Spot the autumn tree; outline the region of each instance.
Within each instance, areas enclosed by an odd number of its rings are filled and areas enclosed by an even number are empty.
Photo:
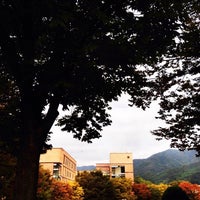
[[[132,189],[134,193],[138,200],[146,200],[151,199],[151,192],[147,185],[144,183],[134,183]]]
[[[14,199],[19,200],[26,199],[31,200],[35,199],[36,195],[38,172],[38,165],[40,153],[46,148],[45,144],[49,137],[49,132],[53,124],[59,115],[58,109],[59,105],[65,111],[72,107],[72,112],[60,119],[58,124],[66,131],[73,133],[75,138],[89,142],[93,139],[101,137],[100,132],[104,126],[110,125],[111,121],[106,111],[109,107],[109,102],[116,100],[123,92],[127,92],[131,97],[129,103],[143,108],[149,105],[151,98],[155,93],[155,89],[151,89],[151,80],[147,79],[152,71],[151,64],[157,62],[160,56],[174,49],[174,38],[179,36],[180,20],[180,12],[187,12],[184,1],[160,1],[155,0],[145,1],[141,0],[95,1],[82,0],[78,1],[54,1],[42,1],[29,0],[7,1],[1,0],[0,5],[0,113],[1,118],[0,127],[0,139],[2,145],[11,148],[17,158],[17,168],[16,173]]]
[[[52,196],[53,191],[52,184],[53,182],[52,177],[49,171],[40,167],[39,170],[38,182],[37,193],[37,200],[50,200],[54,199],[52,198],[53,194]]]
[[[188,196],[190,200],[200,200],[200,186],[196,184],[192,184],[192,183],[186,181],[182,181],[181,183],[180,181],[179,187],[183,189],[181,190],[184,190]]]
[[[100,171],[95,171],[89,172],[83,171],[85,172],[82,172],[77,175],[76,180],[84,190],[84,199],[87,200],[100,200],[105,199],[103,200],[116,199],[115,194],[113,186],[108,176],[103,176],[102,172]]]
[[[127,200],[135,200],[136,198],[136,196],[132,189],[132,185],[133,183],[131,179],[123,178],[115,178],[111,179],[111,182],[113,186],[115,194],[116,200],[126,199]]]
[[[69,184],[65,183],[62,182],[57,180],[53,179],[52,186],[52,200],[71,200],[72,194],[73,194],[72,189]]]
[[[83,189],[79,184],[79,183],[75,181],[75,183],[73,180],[72,182],[68,182],[68,183],[72,189],[72,195],[70,200],[83,200],[84,198],[84,193]]]
[[[82,189],[77,182],[72,182],[74,183],[69,182],[65,183],[57,180],[53,178],[52,177],[49,171],[40,167],[39,174],[38,184],[37,193],[37,200],[82,200],[83,198],[83,191]]]
[[[151,193],[151,200],[161,200],[162,198],[162,196],[165,191],[169,186],[166,184],[161,183],[159,184],[150,184],[146,186],[149,188],[149,189]]]

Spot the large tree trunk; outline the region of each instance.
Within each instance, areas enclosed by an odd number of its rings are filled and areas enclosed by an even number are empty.
[[[37,184],[38,180],[39,158],[48,133],[53,123],[58,115],[58,111],[57,110],[59,103],[57,102],[51,104],[45,119],[43,123],[34,123],[35,121],[31,117],[31,112],[25,112],[24,116],[24,131],[20,137],[19,148],[17,159],[16,173],[13,197],[13,200],[36,200]],[[42,124],[44,126],[39,126]]]
[[[13,197],[13,200],[36,200],[37,185],[38,175],[39,162],[40,150],[40,141],[38,144],[38,142],[35,137],[36,137],[37,133],[34,134],[36,135],[30,134],[25,136],[24,140],[23,145],[20,145],[20,149],[19,154],[17,160],[16,176],[15,181]]]
[[[13,200],[36,200],[37,185],[38,179],[39,160],[40,154],[45,143],[49,131],[55,120],[58,115],[57,109],[59,105],[59,101],[56,99],[50,103],[48,111],[45,118],[43,120],[41,112],[42,112],[41,105],[36,103],[40,102],[34,95],[32,91],[32,84],[27,81],[26,85],[22,89],[21,111],[22,121],[22,132],[19,136],[19,147],[18,145],[19,150],[17,153],[17,164],[15,182],[14,189]]]

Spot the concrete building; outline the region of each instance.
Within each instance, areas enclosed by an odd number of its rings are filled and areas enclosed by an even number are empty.
[[[112,178],[123,177],[128,178],[132,180],[134,180],[134,175],[133,162],[132,153],[110,153],[110,162],[108,163],[97,163],[96,166],[96,170],[100,170],[102,171],[104,175],[109,175],[111,179]]]
[[[64,182],[70,181],[74,181],[77,173],[77,167],[76,160],[70,155],[62,148],[53,148],[50,150],[46,150],[48,151],[44,154],[41,154],[40,159],[40,164],[44,169],[48,169],[53,177]]]

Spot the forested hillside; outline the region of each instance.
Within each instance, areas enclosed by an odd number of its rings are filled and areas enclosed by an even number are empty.
[[[134,168],[135,176],[139,176],[147,180],[149,180],[155,183],[166,182],[164,183],[169,183],[170,181],[177,180],[187,180],[193,183],[200,183],[199,177],[200,173],[200,158],[195,156],[195,151],[188,151],[182,152],[177,150],[173,150],[171,149],[153,155],[146,159],[135,159],[134,162]]]

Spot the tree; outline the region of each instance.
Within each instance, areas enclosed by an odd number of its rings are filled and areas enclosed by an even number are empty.
[[[146,200],[151,199],[151,192],[147,185],[144,183],[134,183],[133,185],[133,189],[132,187],[134,193],[136,196],[138,200]]]
[[[71,198],[73,193],[72,190],[72,189],[69,184],[64,183],[60,181],[54,180],[53,178],[52,190],[53,188],[52,196],[52,200],[69,200],[73,199]]]
[[[146,66],[141,69],[141,64],[150,64],[156,62],[159,57],[174,46],[174,38],[179,34],[178,29],[180,25],[178,21],[180,8],[185,4],[174,1],[142,1],[138,0],[102,1],[91,1],[85,0],[71,1],[44,1],[29,0],[7,1],[1,0],[0,5],[0,78],[0,113],[2,120],[0,129],[2,145],[10,147],[17,157],[17,164],[14,199],[18,200],[27,199],[31,200],[35,198],[37,185],[39,154],[46,149],[45,143],[49,136],[51,127],[59,115],[58,108],[61,104],[63,110],[74,109],[71,113],[60,119],[58,124],[66,131],[73,132],[75,138],[89,142],[95,138],[99,138],[103,126],[110,125],[111,121],[106,111],[109,107],[109,102],[116,100],[124,91],[131,95],[130,103],[143,108],[149,105],[153,91],[148,87],[152,85],[146,76],[150,68]]]
[[[83,198],[83,191],[82,189],[77,182],[70,183],[65,183],[52,178],[52,177],[49,171],[40,167],[39,171],[39,175],[37,193],[37,200],[82,200]]]
[[[71,200],[83,200],[84,198],[84,193],[83,189],[79,184],[78,182],[70,182],[68,183],[72,189],[72,193]]]
[[[163,200],[175,200],[179,199],[184,200],[189,200],[188,196],[187,195],[180,187],[176,186],[170,186],[172,187],[168,187],[163,194],[162,199]]]
[[[123,178],[113,178],[112,180],[111,178],[111,182],[114,188],[116,198],[114,199],[119,200],[123,199],[130,200],[134,200],[136,199],[136,195],[135,194],[132,190],[132,187],[133,183],[131,179]]]
[[[161,183],[157,185],[156,184],[152,184],[148,185],[148,187],[151,193],[151,200],[161,200],[163,194],[166,189],[167,189],[168,185]]]
[[[52,177],[49,171],[40,167],[39,170],[38,182],[37,193],[37,200],[50,200],[54,199],[52,198],[53,190],[54,190],[52,186],[53,182]]]
[[[143,178],[139,176],[135,176],[137,177],[134,177],[134,183],[136,183],[140,184],[140,183],[148,185],[153,184],[151,181],[143,179]]]
[[[200,115],[200,78],[199,74],[200,68],[200,53],[199,49],[200,41],[200,15],[199,17],[200,9],[200,2],[195,0],[191,1],[184,1],[184,6],[182,10],[184,14],[180,15],[179,23],[181,25],[179,29],[180,35],[176,39],[176,45],[173,50],[164,55],[160,65],[157,65],[156,74],[155,73],[157,85],[155,90],[160,94],[160,105],[159,118],[166,122],[166,126],[162,127],[152,132],[160,139],[164,138],[171,140],[171,146],[179,148],[181,150],[189,149],[189,150],[193,149],[197,151],[197,155],[200,155],[200,137],[199,139],[200,121],[199,117]]]
[[[115,199],[115,195],[113,186],[108,176],[103,176],[102,172],[100,171],[94,171],[88,172],[84,171],[84,172],[78,174],[76,180],[83,189],[84,191],[84,199],[87,200],[98,200],[105,199],[103,200]]]
[[[188,196],[190,200],[199,200],[200,198],[200,186],[196,184],[192,184],[192,183],[186,181],[182,181],[181,183],[180,181],[179,187],[183,189],[181,190],[184,190]]]
[[[164,192],[169,186],[166,184],[161,183],[159,184],[153,184],[152,182],[145,180],[144,179],[140,177],[136,177],[135,180],[135,182],[133,186],[133,190],[138,197],[139,195],[139,198],[143,199],[160,200],[161,200],[162,196]],[[179,183],[175,182],[177,183],[172,184],[177,186]]]

